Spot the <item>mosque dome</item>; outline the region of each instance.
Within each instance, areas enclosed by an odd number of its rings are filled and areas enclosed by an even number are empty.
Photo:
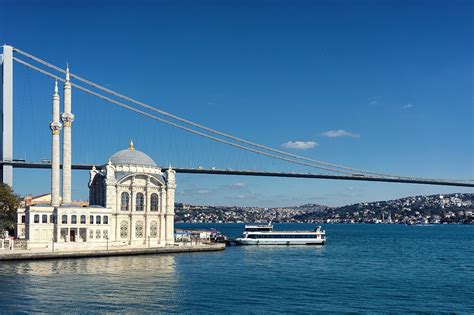
[[[135,149],[131,141],[129,148],[124,150],[119,151],[112,155],[109,159],[113,165],[124,164],[141,165],[148,166],[152,166],[156,167],[157,166],[153,159],[146,154],[142,152]]]

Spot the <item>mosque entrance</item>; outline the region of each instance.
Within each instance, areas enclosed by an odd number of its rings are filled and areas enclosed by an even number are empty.
[[[70,231],[70,239],[69,237],[70,242],[76,242],[76,230],[72,229]]]

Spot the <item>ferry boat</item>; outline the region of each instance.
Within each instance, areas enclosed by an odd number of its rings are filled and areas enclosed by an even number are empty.
[[[326,240],[325,231],[321,230],[321,226],[316,227],[313,231],[274,231],[271,222],[267,225],[246,225],[242,237],[235,240],[237,245],[324,245]]]

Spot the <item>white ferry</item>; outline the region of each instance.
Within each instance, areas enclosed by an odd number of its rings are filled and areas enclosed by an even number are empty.
[[[238,245],[324,245],[326,240],[325,235],[325,231],[319,226],[313,231],[274,231],[271,222],[267,225],[246,225],[242,237],[235,240]]]

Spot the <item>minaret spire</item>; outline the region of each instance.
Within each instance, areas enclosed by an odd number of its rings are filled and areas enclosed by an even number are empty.
[[[60,111],[60,99],[58,94],[58,90],[57,79],[55,83],[54,93],[52,99],[52,120],[50,124],[50,128],[52,131],[52,152],[51,161],[52,165],[51,182],[51,205],[56,207],[60,205],[60,133],[62,126],[59,113]]]
[[[71,111],[71,87],[69,69],[68,63],[66,69],[66,74],[64,86],[64,111],[61,117],[64,125],[63,148],[63,180],[62,184],[63,204],[71,203],[71,165],[72,147],[71,143],[72,139],[72,123],[74,120],[74,116]]]
[[[133,140],[130,140],[129,149],[129,150],[133,151],[134,149],[134,147]]]

